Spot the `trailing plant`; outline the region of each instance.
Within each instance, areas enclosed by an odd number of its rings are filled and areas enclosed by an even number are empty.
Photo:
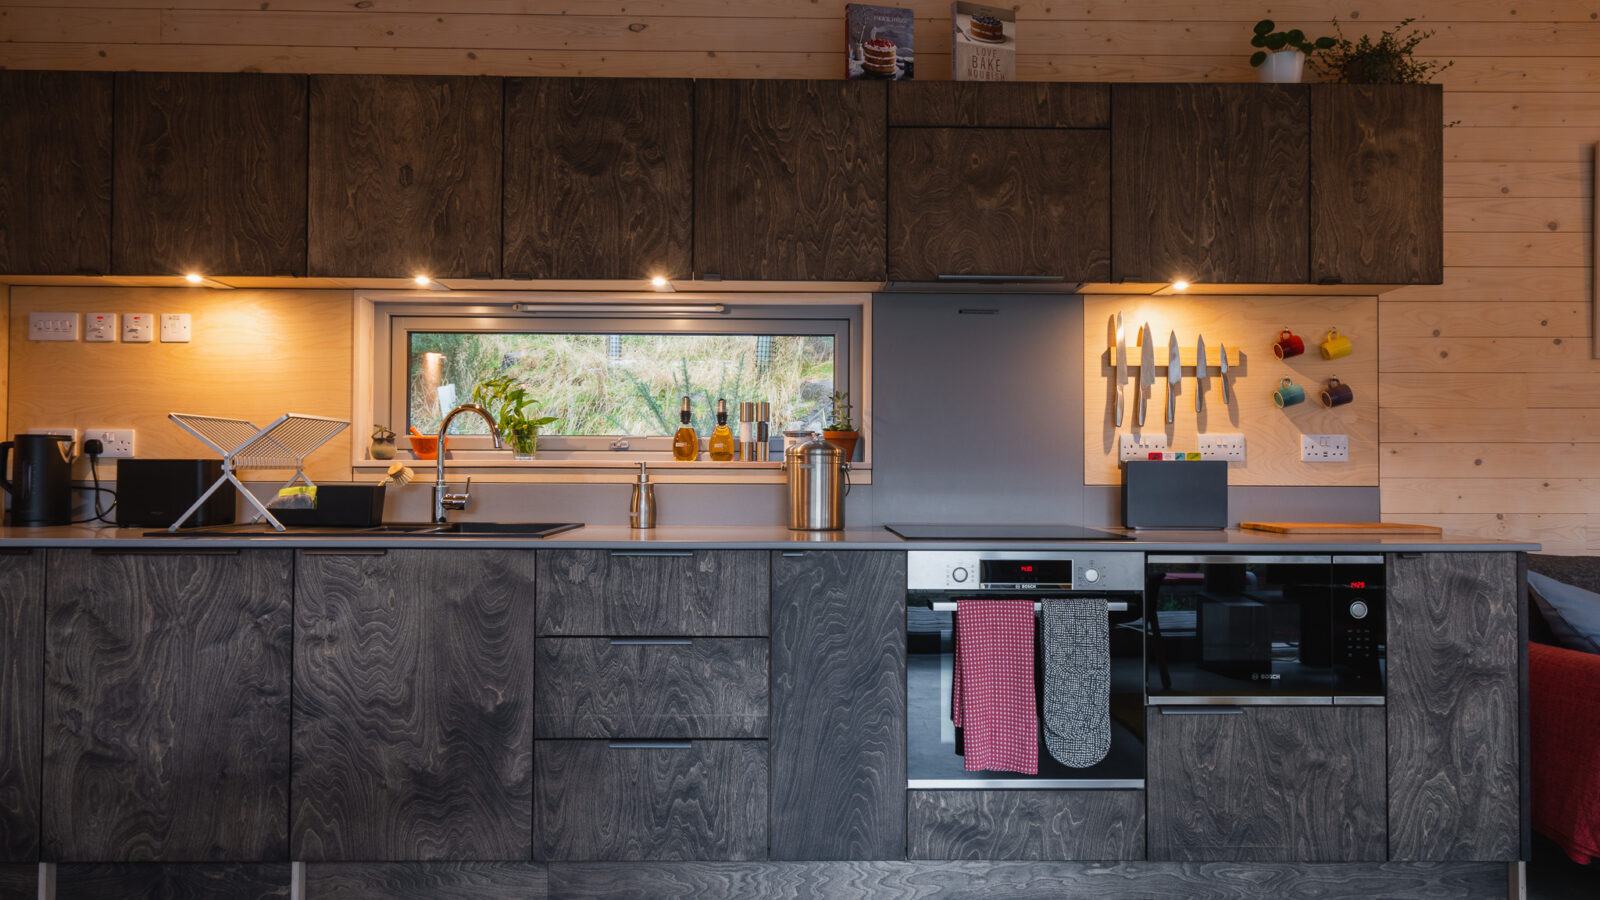
[[[383,424],[375,424],[370,440],[379,441],[392,441],[395,437],[395,432]]]
[[[472,394],[473,401],[483,406],[495,418],[504,439],[510,442],[520,455],[531,455],[535,449],[539,427],[559,421],[556,416],[530,417],[524,411],[536,402],[528,397],[525,389],[509,375],[502,375],[479,382],[474,388]]]
[[[832,405],[827,430],[844,432],[855,431],[851,418],[852,405],[849,400],[849,391],[832,392],[830,399]]]
[[[1412,57],[1419,43],[1436,33],[1432,30],[1424,31],[1413,29],[1403,37],[1399,33],[1415,19],[1407,18],[1391,29],[1381,32],[1376,42],[1365,34],[1356,43],[1345,38],[1336,18],[1332,21],[1339,36],[1330,53],[1315,61],[1315,67],[1335,82],[1357,84],[1382,84],[1429,83],[1433,77],[1453,65],[1454,61],[1419,60]]]
[[[1250,64],[1254,67],[1259,67],[1266,59],[1269,53],[1285,50],[1297,50],[1309,58],[1318,50],[1325,50],[1335,46],[1335,38],[1324,36],[1309,41],[1301,29],[1295,29],[1285,32],[1274,32],[1275,24],[1271,19],[1263,19],[1254,26],[1254,34],[1250,42],[1253,47],[1264,48],[1251,55]]]

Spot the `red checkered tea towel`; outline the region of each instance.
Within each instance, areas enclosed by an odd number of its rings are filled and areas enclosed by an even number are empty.
[[[1038,774],[1038,721],[1034,679],[1034,619],[1031,600],[961,599],[957,601],[952,708],[953,724],[963,729],[964,767],[967,771],[996,770]]]

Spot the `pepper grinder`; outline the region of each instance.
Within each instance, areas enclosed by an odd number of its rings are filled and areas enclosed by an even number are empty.
[[[633,484],[629,517],[630,527],[636,529],[648,529],[656,526],[656,504],[653,484],[649,481],[645,462],[638,463],[640,469],[638,481]]]
[[[768,461],[770,452],[769,426],[770,414],[770,402],[758,402],[756,416],[757,417],[756,438],[757,461]]]

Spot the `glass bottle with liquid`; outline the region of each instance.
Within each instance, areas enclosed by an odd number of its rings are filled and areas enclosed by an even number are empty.
[[[687,396],[683,396],[680,414],[681,427],[675,433],[673,443],[673,458],[677,461],[695,461],[698,457],[699,450],[698,437],[691,424],[691,399]]]
[[[711,461],[725,462],[734,460],[735,439],[727,423],[728,415],[725,400],[719,398],[716,417],[717,423],[708,443],[708,454]]]

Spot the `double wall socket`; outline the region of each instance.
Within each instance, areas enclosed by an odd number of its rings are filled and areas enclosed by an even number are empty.
[[[1198,438],[1198,447],[1202,460],[1218,460],[1243,463],[1246,459],[1245,448],[1245,437],[1241,434],[1200,434]]]
[[[135,430],[95,429],[91,428],[84,431],[84,440],[101,440],[103,447],[102,458],[130,458],[134,456],[134,446]]]
[[[1302,462],[1347,462],[1349,458],[1348,436],[1341,434],[1302,434]]]
[[[1166,435],[1161,433],[1149,434],[1125,433],[1119,435],[1119,461],[1144,460],[1153,452],[1165,452],[1168,448],[1168,441]]]

